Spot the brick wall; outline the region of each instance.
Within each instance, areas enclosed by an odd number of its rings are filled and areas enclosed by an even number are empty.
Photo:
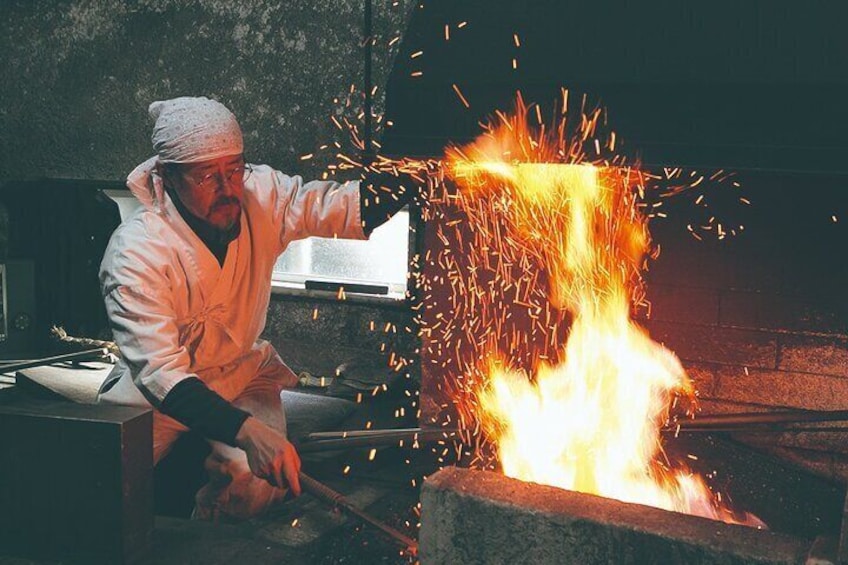
[[[777,409],[848,410],[848,282],[843,247],[846,240],[846,197],[848,181],[843,177],[770,173],[740,173],[743,189],[753,203],[744,219],[747,224],[742,236],[726,240],[696,241],[682,229],[684,215],[652,230],[662,252],[647,276],[650,313],[642,312],[641,319],[654,338],[677,353],[699,390],[703,414],[768,411]],[[848,426],[844,432],[735,434],[734,438],[785,457],[821,474],[848,481]]]

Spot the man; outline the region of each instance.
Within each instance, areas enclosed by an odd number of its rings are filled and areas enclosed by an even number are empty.
[[[179,436],[190,429],[208,439],[213,449],[205,464],[211,480],[197,494],[196,515],[209,518],[220,512],[239,518],[258,514],[284,495],[286,485],[298,495],[300,460],[288,438],[280,398],[281,389],[295,386],[296,378],[268,342],[260,340],[269,303],[272,270],[277,258],[291,241],[311,236],[362,239],[403,205],[413,191],[394,186],[400,197],[368,202],[360,182],[302,181],[263,165],[252,166],[244,162],[242,133],[234,116],[225,106],[208,98],[183,98],[151,103],[150,114],[156,120],[151,140],[157,154],[137,167],[128,177],[128,187],[144,206],[114,231],[101,266],[100,281],[110,325],[122,355],[100,395],[100,402],[154,406],[154,463],[160,462]]]

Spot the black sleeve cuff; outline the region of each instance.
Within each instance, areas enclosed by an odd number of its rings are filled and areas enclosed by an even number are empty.
[[[208,439],[219,441],[235,447],[235,438],[244,422],[251,414],[234,406],[208,387],[200,379],[193,377],[181,381],[174,386],[161,403],[160,411],[178,421]]]
[[[396,213],[413,199],[418,192],[418,187],[415,181],[407,175],[401,175],[397,176],[391,173],[372,173],[367,174],[360,182],[360,212],[365,234],[369,237],[373,230],[387,221]]]

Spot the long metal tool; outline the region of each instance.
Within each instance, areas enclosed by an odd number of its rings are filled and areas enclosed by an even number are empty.
[[[94,358],[104,358],[109,352],[107,348],[102,347],[100,348],[92,349],[66,354],[43,358],[5,364],[0,364],[0,373],[6,373],[29,368],[48,365],[63,362]]]
[[[743,413],[699,416],[694,419],[686,419],[678,421],[677,425],[665,427],[663,431],[670,432],[754,431],[763,430],[784,426],[803,423],[848,421],[848,410],[824,411],[798,410],[755,413]]]
[[[710,433],[721,432],[725,433],[762,432],[848,432],[848,427],[828,426],[815,426],[810,424],[826,422],[848,423],[848,410],[823,411],[792,410],[763,413],[742,413],[718,415],[705,415],[692,419],[684,419],[661,429],[665,433]],[[426,443],[455,439],[462,430],[454,428],[417,428],[358,430],[309,433],[296,444],[299,453],[308,453],[368,447]]]
[[[331,505],[339,508],[385,533],[413,554],[417,554],[418,545],[416,541],[395,529],[371,516],[348,501],[343,495],[304,473],[300,471],[299,478],[302,490]]]
[[[412,445],[450,439],[449,435],[457,432],[457,430],[437,428],[432,429],[412,428],[398,429],[364,430],[337,432],[322,432],[310,434],[296,444],[299,453],[319,452],[346,449],[360,447],[371,447],[395,445],[399,445],[403,442],[407,442]]]

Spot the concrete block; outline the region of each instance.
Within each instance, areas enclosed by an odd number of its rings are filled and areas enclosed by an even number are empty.
[[[571,563],[592,564],[731,564],[770,563],[793,564],[802,562],[810,542],[788,535],[736,525],[731,525],[706,519],[515,480],[495,473],[447,467],[428,478],[422,489],[422,525],[419,539],[421,562],[426,565],[449,564],[503,564],[530,563],[535,565]]]
[[[699,398],[713,398],[718,380],[718,375],[724,366],[708,363],[685,363],[684,367],[689,377],[693,383],[698,394]]]
[[[848,338],[841,337],[825,337],[794,335],[785,335],[780,338],[780,352],[778,368],[782,370],[793,371],[799,371],[844,377],[848,377]],[[848,405],[848,395],[844,398],[844,404]]]
[[[835,410],[844,409],[848,400],[848,379],[797,372],[773,371],[739,367],[729,367],[720,375],[715,394],[716,399],[727,400],[772,406],[816,410]]]
[[[652,321],[645,324],[653,339],[663,344],[674,352],[684,361],[711,362],[772,369],[776,367],[777,351],[777,335],[767,332],[669,322],[658,322]]]

